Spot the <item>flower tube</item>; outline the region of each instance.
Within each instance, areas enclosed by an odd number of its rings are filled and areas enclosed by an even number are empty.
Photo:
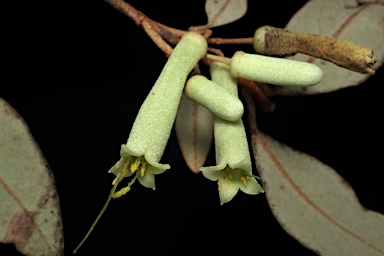
[[[314,64],[293,60],[246,53],[241,51],[237,51],[230,60],[230,73],[235,77],[239,77],[259,82],[267,83],[275,85],[288,86],[312,86],[317,84],[321,81],[323,74],[322,70]]]
[[[202,167],[200,170],[207,179],[214,181],[218,181],[220,203],[223,204],[230,201],[237,193],[239,189],[248,194],[254,195],[264,191],[257,181],[252,173],[252,166],[247,139],[242,119],[233,122],[224,120],[216,116],[214,118],[214,131],[216,162],[216,166]],[[217,62],[213,62],[210,69],[211,77],[213,81],[227,89],[233,95],[237,97],[238,95],[236,79],[230,74],[228,65]]]
[[[143,103],[139,111],[131,130],[127,143],[121,146],[120,154],[121,158],[109,171],[119,177],[128,177],[135,174],[139,182],[145,187],[155,189],[154,174],[160,174],[171,167],[168,165],[159,163],[169,138],[176,115],[182,92],[188,75],[199,61],[205,56],[207,49],[207,42],[201,35],[193,32],[187,32],[181,39],[173,51],[156,82]],[[118,197],[129,191],[129,186],[115,193],[114,197]]]
[[[137,179],[144,187],[155,189],[155,185],[154,174],[160,174],[171,167],[168,165],[159,163],[170,135],[177,111],[183,89],[188,75],[192,70],[201,58],[205,56],[207,49],[207,43],[205,38],[199,34],[192,32],[187,32],[181,39],[174,49],[157,80],[142,105],[132,127],[127,143],[121,146],[120,154],[121,158],[109,171],[117,176],[113,182],[113,187],[107,200],[98,216],[85,236],[78,246],[73,251],[74,255],[88,237],[106,209],[111,199],[120,197],[130,191],[131,186]],[[128,185],[115,193],[117,186],[122,179],[134,175],[135,175]]]

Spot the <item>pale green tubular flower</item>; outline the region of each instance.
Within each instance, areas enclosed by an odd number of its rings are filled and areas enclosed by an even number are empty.
[[[315,65],[310,63],[286,59],[246,53],[241,51],[237,51],[230,60],[230,73],[235,77],[239,77],[259,82],[267,83],[275,85],[288,86],[312,86],[317,84],[321,81],[323,74],[322,70]]]
[[[113,187],[107,200],[98,216],[83,239],[73,252],[75,254],[88,237],[110,202],[111,198],[117,198],[129,192],[131,185],[137,180],[144,186],[150,188],[155,189],[155,185],[154,174],[160,174],[171,167],[166,164],[159,164],[171,132],[184,86],[188,75],[199,61],[205,56],[207,49],[207,43],[205,38],[199,34],[192,32],[187,32],[181,39],[174,49],[157,80],[142,105],[132,127],[127,143],[121,146],[120,154],[121,158],[109,171],[117,176],[113,182]],[[116,192],[115,191],[119,183],[124,177],[128,177],[134,175],[134,176],[127,186]]]
[[[140,183],[145,187],[155,189],[155,185],[154,174],[160,174],[171,167],[166,164],[159,164],[171,132],[184,86],[188,75],[199,61],[205,56],[207,49],[207,42],[201,35],[193,32],[188,32],[182,38],[173,51],[156,82],[143,103],[132,127],[127,143],[121,147],[120,155],[121,159],[108,171],[120,177],[128,177],[134,174]],[[114,197],[118,197],[129,191],[129,186],[115,193]]]
[[[253,195],[264,192],[252,173],[252,166],[247,138],[242,120],[232,121],[227,121],[215,116],[214,121],[214,131],[216,162],[216,166],[206,167],[202,167],[200,170],[207,179],[214,181],[218,181],[220,202],[223,204],[230,201],[237,193],[239,189],[245,193]],[[237,84],[236,79],[230,74],[228,65],[217,62],[212,62],[210,70],[212,80],[224,87],[233,95],[238,96]]]

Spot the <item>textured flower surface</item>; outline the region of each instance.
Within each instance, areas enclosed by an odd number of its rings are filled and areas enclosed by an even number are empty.
[[[145,187],[155,189],[155,183],[154,174],[160,174],[171,167],[166,164],[159,164],[169,138],[174,123],[183,89],[188,75],[200,60],[205,56],[207,49],[207,43],[205,38],[199,34],[193,32],[189,32],[184,35],[174,49],[157,80],[142,105],[139,111],[131,130],[127,143],[121,146],[120,154],[121,158],[109,171],[117,176],[113,184],[119,183],[125,177],[135,175],[133,179],[126,187],[115,193],[113,197],[120,197],[129,191],[131,186],[136,179]]]
[[[242,119],[235,121],[227,121],[215,116],[214,119],[214,130],[216,162],[216,166],[204,167],[200,169],[205,177],[213,181],[218,181],[220,202],[223,204],[232,200],[239,190],[249,194],[254,195],[263,192],[263,188],[258,183],[252,173],[252,164],[245,130]],[[213,81],[227,89],[233,95],[237,97],[238,93],[237,88],[237,80],[230,74],[228,66],[218,62],[214,62],[211,66],[210,73]]]
[[[129,177],[135,174],[135,179],[137,178],[140,183],[145,187],[150,188],[155,188],[155,182],[154,175],[162,173],[171,167],[169,165],[159,164],[153,159],[135,155],[128,147],[128,146],[123,144],[120,151],[121,159],[108,171],[115,174],[121,174],[122,177]],[[118,197],[122,195],[122,193],[116,192],[114,197]],[[118,177],[116,177],[115,183]],[[120,190],[123,192],[124,190]]]
[[[120,197],[129,192],[133,183],[137,180],[145,187],[155,189],[155,181],[154,174],[160,174],[171,167],[168,165],[159,163],[163,154],[171,132],[174,123],[182,93],[188,75],[196,65],[205,55],[207,51],[207,40],[201,35],[193,32],[189,32],[184,35],[176,46],[151,90],[141,106],[130,133],[127,143],[122,145],[120,151],[120,159],[109,171],[117,176],[112,183],[113,187],[107,200],[92,226],[78,246],[74,249],[73,253],[77,252],[92,231],[94,227],[106,209],[111,199]],[[118,185],[123,178],[133,176],[134,176],[127,186],[115,192]]]
[[[212,167],[203,167],[201,170],[204,176],[210,180],[214,181],[218,181],[219,191],[219,196],[221,204],[231,201],[240,189],[242,191],[247,194],[254,195],[263,192],[262,188],[251,173],[249,173],[243,169],[234,167],[234,166],[225,165],[225,163]],[[239,166],[243,165],[239,162]]]

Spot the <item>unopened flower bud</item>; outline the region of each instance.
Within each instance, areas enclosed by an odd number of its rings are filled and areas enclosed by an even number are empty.
[[[235,77],[239,77],[251,80],[275,85],[290,86],[310,86],[318,84],[322,80],[323,73],[321,69],[315,65],[310,63],[292,60],[245,53],[238,50],[230,60],[230,73]]]
[[[239,97],[233,95],[227,90],[222,86],[208,79],[204,76],[200,75],[195,75],[188,80],[186,84],[185,90],[188,97],[197,102],[209,110],[214,114],[219,117],[225,120],[231,121],[235,121],[240,119],[244,112],[244,108],[242,102],[237,98]]]
[[[373,67],[377,61],[377,57],[370,48],[345,40],[333,37],[314,34],[299,34],[288,31],[287,30],[270,26],[264,26],[257,29],[254,36],[254,48],[257,53],[266,55],[283,56],[292,55],[298,53],[302,53],[331,62],[337,65],[350,70],[364,74],[375,74]]]

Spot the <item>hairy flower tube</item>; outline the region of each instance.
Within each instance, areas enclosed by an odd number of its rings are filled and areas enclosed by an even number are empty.
[[[184,35],[173,51],[156,82],[143,103],[132,127],[127,143],[121,147],[120,155],[121,159],[108,171],[118,176],[128,177],[134,174],[142,185],[148,188],[155,189],[154,174],[160,174],[171,167],[168,165],[158,163],[162,156],[171,132],[184,86],[188,75],[198,62],[206,54],[207,48],[207,42],[201,35],[193,32],[189,32]],[[114,197],[118,197],[129,191],[129,186],[115,193]]]
[[[87,238],[107,207],[111,199],[119,197],[129,192],[132,184],[137,180],[145,187],[155,189],[155,185],[154,174],[160,174],[171,167],[166,164],[159,164],[171,132],[178,108],[180,100],[187,77],[195,66],[205,55],[207,51],[207,43],[205,38],[199,34],[192,32],[187,32],[181,39],[174,49],[157,80],[142,105],[132,127],[127,143],[121,146],[120,154],[121,158],[109,171],[117,176],[113,182],[113,187],[107,201],[88,232],[84,238],[73,252],[75,253],[81,246]],[[116,192],[117,185],[121,182],[124,177],[134,176],[133,179],[129,182],[127,186]]]
[[[299,61],[280,58],[264,56],[255,54],[251,54],[240,51],[237,51],[230,60],[230,72],[234,77],[238,77],[260,82],[284,86],[312,86],[317,84],[321,81],[323,74],[322,70],[314,64]]]
[[[223,204],[232,200],[239,190],[239,189],[245,193],[255,195],[264,191],[252,173],[252,166],[247,139],[242,119],[235,121],[228,121],[216,116],[214,118],[214,136],[215,144],[216,166],[202,167],[200,170],[207,179],[214,181],[218,181],[220,203]],[[225,64],[217,62],[212,62],[210,70],[212,81],[224,87],[233,95],[237,97],[238,95],[236,79],[229,72],[229,66]]]
[[[209,110],[215,115],[225,120],[231,121],[235,121],[240,119],[244,112],[244,108],[242,103],[239,98],[231,93],[224,87],[210,80],[204,76],[200,75],[193,75],[187,82],[185,88],[186,95],[191,99],[197,102]]]

